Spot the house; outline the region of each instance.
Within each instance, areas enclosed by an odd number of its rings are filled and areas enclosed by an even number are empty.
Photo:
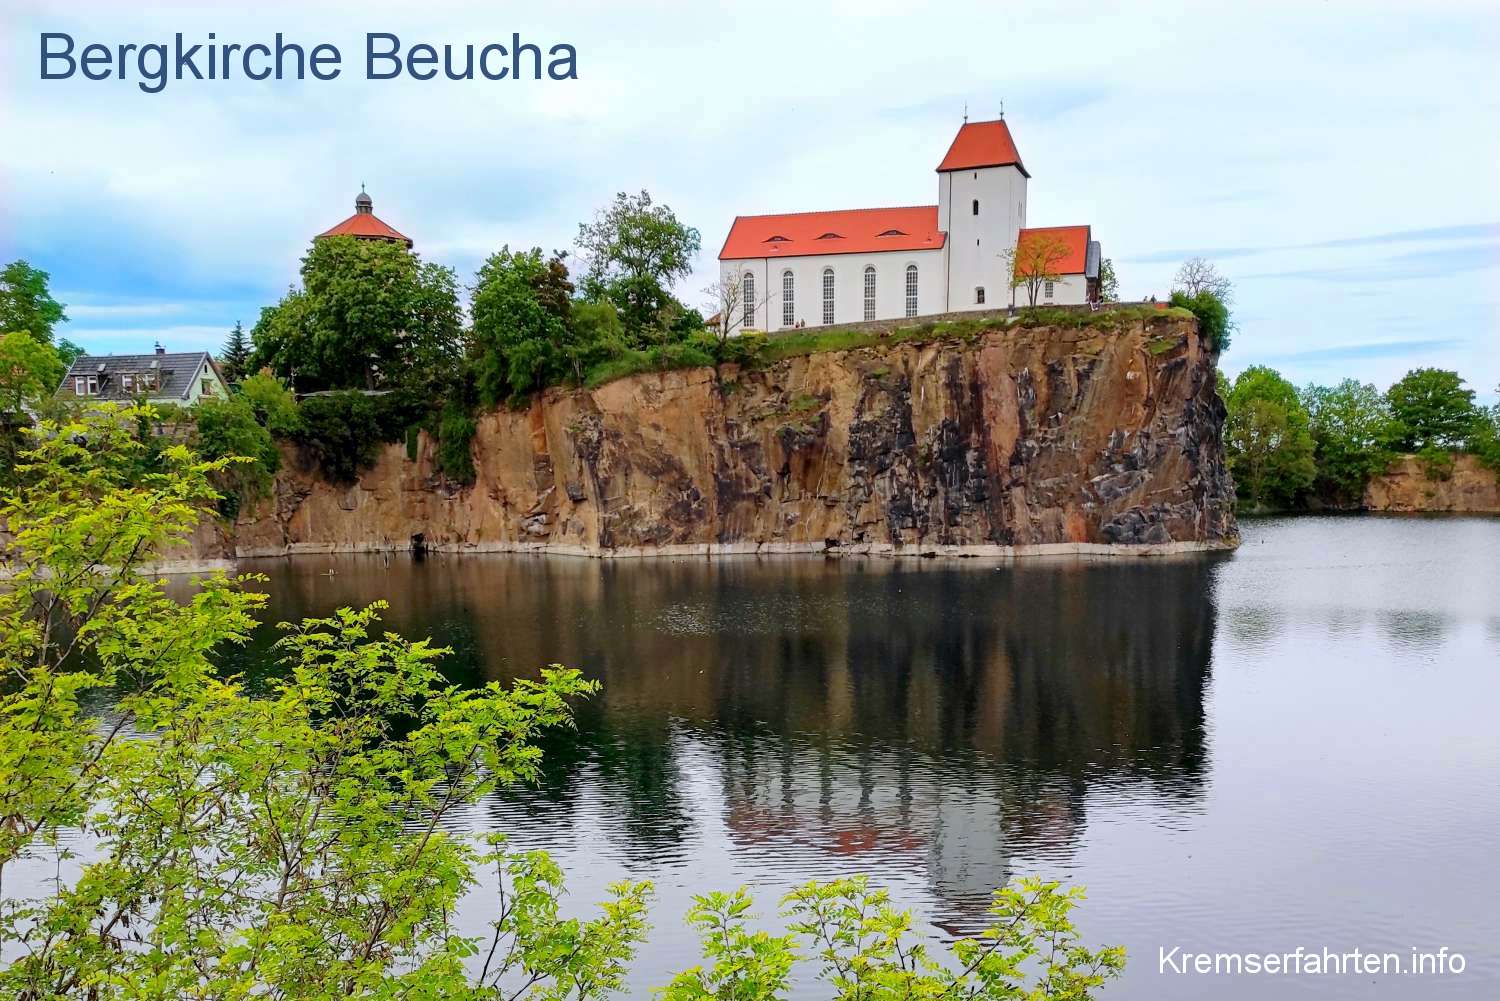
[[[719,256],[722,288],[733,290],[739,314],[730,318],[732,329],[774,330],[814,325],[890,319],[1029,304],[1029,290],[1011,290],[1012,258],[1040,254],[1054,280],[1038,283],[1036,304],[1079,304],[1097,300],[1101,252],[1089,226],[1027,228],[1027,186],[1030,178],[1004,117],[992,121],[964,122],[937,166],[938,201],[930,205],[745,216],[735,218]]]
[[[105,402],[131,402],[141,400],[151,403],[189,406],[204,398],[228,398],[228,385],[208,351],[169,353],[158,343],[153,354],[133,355],[79,356],[73,363],[55,394],[58,398]]]
[[[408,249],[412,249],[413,241],[373,214],[373,201],[361,185],[361,191],[355,200],[355,214],[313,238],[318,239],[332,236],[347,235],[363,240],[392,242],[404,245]]]

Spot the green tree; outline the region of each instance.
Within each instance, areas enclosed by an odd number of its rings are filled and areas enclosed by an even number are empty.
[[[561,345],[561,353],[569,370],[576,381],[582,385],[589,368],[622,354],[627,348],[626,335],[616,307],[607,300],[594,301],[580,301],[573,304],[569,323]]]
[[[1119,300],[1117,276],[1111,259],[1106,258],[1101,261],[1099,273],[1099,297],[1101,302],[1111,303]]]
[[[597,213],[592,223],[580,224],[576,246],[589,263],[582,284],[586,299],[610,299],[619,311],[627,332],[635,339],[658,337],[669,327],[662,314],[677,303],[669,290],[672,283],[689,275],[702,241],[698,230],[681,222],[668,206],[655,204],[650,194],[644,190],[634,197],[621,191],[612,204]]]
[[[58,338],[55,347],[65,368],[70,367],[75,360],[86,353],[85,349],[79,345],[66,338]]]
[[[264,309],[251,335],[256,347],[250,365],[264,366],[301,389],[356,388],[372,389],[399,386],[425,386],[449,375],[461,353],[461,327],[456,278],[450,269],[425,263],[400,244],[341,236],[317,239],[302,263],[303,289],[290,291],[276,306]]]
[[[1301,392],[1301,400],[1309,416],[1309,428],[1315,444],[1316,488],[1319,495],[1339,505],[1357,505],[1370,478],[1384,472],[1395,455],[1390,447],[1395,434],[1395,426],[1385,397],[1371,384],[1362,384],[1352,378],[1331,387],[1310,385]]]
[[[1464,380],[1455,372],[1433,368],[1417,368],[1410,371],[1387,391],[1386,395],[1396,426],[1396,443],[1399,448],[1411,452],[1427,449],[1453,449],[1461,446],[1470,433],[1475,416],[1474,392],[1463,387]]]
[[[1466,448],[1485,465],[1500,474],[1500,402],[1488,408],[1480,408],[1474,423]],[[1500,395],[1500,387],[1497,387],[1497,395]]]
[[[1275,371],[1263,366],[1254,366],[1238,374],[1226,399],[1228,414],[1225,435],[1226,454],[1241,497],[1253,508],[1290,508],[1299,501],[1315,479],[1314,444],[1309,428],[1309,418],[1294,386]]]
[[[0,269],[0,332],[28,331],[36,339],[50,344],[53,340],[55,325],[67,321],[64,306],[53,298],[49,290],[49,275],[19,259]]]
[[[219,359],[221,371],[226,381],[231,385],[239,383],[250,371],[248,367],[251,353],[250,342],[240,322],[237,320],[224,345]]]
[[[1193,295],[1180,291],[1174,291],[1170,298],[1171,305],[1190,310],[1198,320],[1200,332],[1212,350],[1219,353],[1227,350],[1230,344],[1232,327],[1229,310],[1225,301],[1212,291],[1205,290]]]
[[[142,475],[134,423],[155,419],[150,407],[121,411],[106,404],[70,424],[45,423],[35,437],[20,485],[0,495],[0,516],[14,534],[1,557],[9,576],[0,607],[0,881],[20,867],[45,868],[50,878],[6,886],[0,905],[0,996],[98,1001],[176,997],[226,1001],[265,996],[325,1001],[337,998],[602,999],[619,990],[646,929],[649,883],[618,882],[592,915],[562,917],[563,874],[544,852],[512,852],[501,837],[458,834],[450,818],[496,790],[538,776],[540,734],[571,723],[571,703],[597,690],[574,671],[553,664],[535,680],[462,689],[437,670],[443,650],[378,629],[380,604],[283,626],[282,672],[253,697],[223,663],[228,648],[247,642],[265,598],[248,588],[257,578],[209,574],[185,602],[172,599],[157,576],[139,573],[185,540],[215,496],[214,479],[231,460],[202,461],[177,442],[164,447],[156,470]],[[950,963],[933,962],[909,915],[858,879],[800,887],[784,903],[789,933],[750,932],[745,894],[704,898],[692,913],[714,968],[688,971],[664,989],[668,998],[780,999],[803,948],[817,951],[817,977],[841,1000],[945,996],[1008,1001],[1051,995],[1083,1001],[1121,969],[1122,951],[1083,947],[1068,918],[1079,892],[1027,881],[997,893],[990,930],[952,945]],[[490,933],[464,936],[453,925],[457,903],[477,891],[489,894]],[[67,850],[79,839],[90,846],[81,860]]]
[[[213,477],[220,496],[218,508],[225,517],[233,519],[244,506],[269,495],[281,457],[270,431],[257,418],[256,412],[250,402],[238,395],[225,399],[205,397],[194,406],[195,446],[199,454],[209,459],[241,459],[250,461],[231,461]]]
[[[558,258],[545,259],[540,248],[512,253],[507,246],[486,260],[477,273],[471,299],[472,337],[475,380],[482,401],[489,406],[506,397],[524,394],[541,388],[562,372],[570,309],[568,294],[573,289]]]
[[[296,434],[300,427],[300,417],[295,397],[286,385],[267,370],[244,377],[240,383],[237,398],[243,400],[252,410],[257,421],[276,437],[290,437]]]
[[[25,330],[17,330],[0,336],[0,418],[21,413],[25,406],[51,396],[57,389],[67,370],[52,344],[35,338]]]

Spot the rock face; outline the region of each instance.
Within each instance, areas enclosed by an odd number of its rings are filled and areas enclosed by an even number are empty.
[[[1495,472],[1481,465],[1473,455],[1461,454],[1454,457],[1454,465],[1448,478],[1437,480],[1429,478],[1422,462],[1414,455],[1401,456],[1383,475],[1371,479],[1365,490],[1362,506],[1368,511],[1397,512],[1500,513],[1500,479]]]
[[[1219,439],[1225,411],[1215,393],[1213,361],[1190,320],[1164,316],[1117,330],[1006,327],[963,341],[905,342],[794,358],[754,371],[700,369],[633,376],[590,390],[549,390],[524,410],[483,415],[473,444],[477,483],[458,487],[435,472],[432,442],[422,437],[415,459],[393,444],[354,486],[329,483],[290,449],[272,499],[242,518],[232,534],[238,556],[427,547],[457,550],[539,550],[597,555],[834,550],[843,552],[993,554],[1231,547],[1237,542],[1232,490]]]

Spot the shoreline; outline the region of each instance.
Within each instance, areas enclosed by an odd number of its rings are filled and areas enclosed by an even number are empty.
[[[1235,550],[1239,545],[1239,539],[1219,541],[1180,541],[1156,544],[1048,543],[1017,546],[993,545],[896,545],[888,543],[867,543],[850,546],[831,546],[821,543],[705,543],[599,549],[574,545],[524,542],[493,542],[474,544],[430,544],[421,548],[426,553],[446,555],[523,555],[603,560],[675,558],[701,558],[706,559],[795,555],[905,559],[995,559],[1009,561],[1043,558],[1106,560],[1141,558],[1155,559]],[[303,556],[333,556],[414,553],[411,544],[336,544],[299,543],[277,549],[251,549],[238,552],[234,557],[170,561],[141,569],[146,573],[174,575],[233,570],[242,561],[281,559]]]

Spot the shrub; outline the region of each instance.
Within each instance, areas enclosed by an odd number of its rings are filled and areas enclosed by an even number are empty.
[[[1204,290],[1194,295],[1181,291],[1173,291],[1170,300],[1171,305],[1189,310],[1198,319],[1200,331],[1213,351],[1222,352],[1229,348],[1231,330],[1229,310],[1223,299],[1212,291]]]
[[[373,397],[351,391],[305,398],[299,406],[300,423],[294,438],[313,455],[324,475],[334,482],[353,483],[361,470],[373,464],[384,435]]]
[[[252,407],[244,398],[233,397],[226,399],[201,399],[192,410],[196,426],[196,448],[201,455],[211,460],[236,459],[215,474],[215,481],[221,493],[217,507],[224,517],[234,519],[243,506],[269,494],[280,459],[279,452],[269,430],[258,420]]]
[[[298,408],[293,393],[266,368],[259,372],[244,378],[238,386],[238,398],[246,402],[254,413],[257,420],[276,437],[289,438],[295,435],[300,425]]]
[[[467,413],[451,405],[443,413],[439,422],[436,461],[439,470],[450,479],[463,484],[473,484],[477,474],[473,461],[471,444],[476,431],[475,420]]]
[[[1434,445],[1426,445],[1417,452],[1416,456],[1426,478],[1432,481],[1445,481],[1451,478],[1455,464],[1455,456],[1450,450]]]

